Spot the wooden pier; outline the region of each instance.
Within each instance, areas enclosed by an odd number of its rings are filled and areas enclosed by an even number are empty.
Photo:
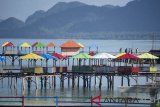
[[[110,90],[114,90],[115,76],[121,77],[121,84],[119,85],[124,86],[124,79],[128,80],[127,81],[127,85],[130,86],[130,79],[134,79],[136,84],[137,84],[138,80],[138,78],[142,77],[146,77],[146,83],[150,78],[154,83],[155,79],[153,78],[158,77],[160,77],[160,73],[159,71],[155,73],[145,72],[140,72],[137,74],[121,74],[118,72],[108,72],[104,73],[92,72],[83,72],[79,71],[77,72],[73,71],[57,72],[58,71],[51,73],[25,73],[24,74],[23,69],[3,69],[0,73],[0,79],[2,86],[3,89],[4,85],[4,79],[8,78],[8,87],[10,88],[15,87],[13,88],[17,88],[17,79],[20,79],[22,84],[21,86],[22,90],[26,89],[26,86],[29,90],[31,87],[31,83],[32,85],[34,84],[36,89],[41,88],[45,88],[49,87],[50,88],[54,87],[55,88],[58,84],[56,80],[57,80],[58,77],[60,80],[60,87],[63,88],[66,81],[68,85],[68,88],[71,84],[72,82],[72,88],[81,86],[80,85],[80,79],[83,81],[82,84],[84,88],[91,88],[91,85],[96,85],[97,83],[99,87],[101,90],[102,85],[108,86],[107,87],[107,89]],[[106,78],[107,84],[104,84],[104,81],[103,83],[102,78]],[[14,72],[15,70],[19,70],[21,72]],[[93,81],[94,79],[94,83],[92,83]],[[97,81],[98,79],[98,83]],[[39,85],[40,83],[40,87]]]

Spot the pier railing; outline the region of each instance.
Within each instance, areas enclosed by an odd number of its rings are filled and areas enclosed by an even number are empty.
[[[27,99],[43,99],[47,102],[46,100],[49,99],[53,99],[57,100],[55,102],[55,106],[58,107],[60,103],[61,104],[66,104],[66,103],[70,104],[74,104],[76,103],[82,105],[88,105],[92,106],[96,105],[94,103],[90,101],[90,100],[95,97],[89,96],[0,96],[0,99],[4,99],[5,100],[0,100],[0,102],[4,103],[6,102],[10,104],[14,103],[15,102],[20,102],[22,107],[26,106],[25,104],[25,100]],[[116,104],[143,104],[143,105],[145,104],[149,104],[151,103],[151,99],[149,98],[140,98],[124,97],[101,97],[100,101],[98,102],[101,103],[103,105],[105,105],[109,103]],[[9,99],[15,99],[13,100],[7,100]],[[22,99],[20,100],[14,100],[16,99]],[[35,100],[37,101],[39,100]],[[39,104],[38,102],[37,104]],[[47,104],[46,105],[47,107]]]
[[[24,107],[25,103],[24,105],[25,101],[24,99],[56,99],[55,104],[56,102],[56,107],[58,107],[58,96],[24,96],[26,97],[22,96],[0,96],[0,99],[6,99],[4,100],[0,100],[0,102],[5,103],[6,103],[6,102],[10,104],[18,102],[20,102],[22,107]],[[9,99],[15,99],[13,100],[7,100]],[[16,99],[22,99],[20,100],[14,100]]]
[[[21,106],[24,107],[24,96],[0,96],[0,99],[8,99],[6,100],[0,100],[0,102],[2,102],[6,103],[4,102],[8,103],[12,103],[15,102],[13,103],[19,102],[23,105]],[[19,101],[15,100],[7,100],[10,99],[20,99],[22,100],[17,100]]]

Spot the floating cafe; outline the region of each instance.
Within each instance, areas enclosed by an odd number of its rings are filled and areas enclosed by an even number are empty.
[[[112,54],[104,52],[98,52],[98,45],[95,50],[91,52],[91,46],[88,52],[84,52],[85,46],[82,44],[72,40],[69,40],[64,43],[58,47],[52,42],[46,45],[40,42],[36,42],[31,45],[26,42],[18,46],[10,42],[6,42],[2,45],[2,49],[0,55],[0,66],[1,64],[0,73],[0,81],[2,85],[1,90],[4,86],[4,80],[7,80],[8,77],[8,84],[9,88],[20,88],[23,90],[31,88],[31,84],[34,84],[36,89],[40,88],[44,88],[48,86],[50,87],[56,87],[57,83],[57,77],[60,81],[60,87],[64,88],[66,81],[71,88],[80,87],[80,80],[82,80],[83,88],[91,88],[91,84],[98,84],[99,88],[101,89],[103,83],[102,78],[106,78],[107,84],[103,84],[107,86],[107,90],[114,90],[115,82],[115,76],[121,77],[120,81],[121,90],[125,90],[124,83],[124,79],[127,80],[128,87],[146,87],[151,89],[154,97],[152,100],[153,102],[155,100],[156,92],[160,85],[160,81],[157,80],[157,77],[160,77],[160,71],[156,65],[160,58],[160,55],[149,52],[138,52],[138,49],[136,52],[132,52],[132,50],[123,52],[120,51],[119,53]],[[142,77],[146,77],[146,84],[150,79],[152,82],[145,85],[139,85],[138,80]],[[136,85],[132,86],[130,84],[130,80],[131,78],[135,80]],[[17,79],[20,79],[22,84],[21,87],[17,87]],[[60,48],[62,52],[58,53],[56,52],[56,48]],[[14,66],[16,62],[20,66],[16,69]],[[8,97],[0,96],[0,99]],[[7,65],[11,65],[11,67],[7,67]],[[94,79],[94,83],[92,83],[92,79]]]

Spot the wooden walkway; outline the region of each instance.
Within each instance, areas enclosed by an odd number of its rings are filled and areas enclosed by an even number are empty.
[[[108,90],[114,90],[114,86],[115,76],[118,76],[122,78],[118,81],[121,81],[121,86],[124,86],[124,78],[128,79],[127,80],[127,85],[130,86],[130,80],[131,78],[135,80],[136,84],[137,83],[139,78],[142,77],[146,77],[146,82],[150,79],[153,81],[155,81],[155,77],[160,77],[160,71],[156,72],[157,73],[144,72],[140,72],[137,74],[121,74],[117,72],[108,72],[104,73],[92,72],[83,72],[77,71],[79,72],[71,71],[62,72],[44,73],[26,73],[20,72],[24,69],[3,69],[3,72],[0,72],[0,81],[2,81],[2,88],[4,83],[3,82],[5,78],[8,78],[8,83],[11,89],[13,83],[14,81],[14,88],[17,88],[17,79],[19,78],[22,82],[22,88],[25,89],[26,85],[26,81],[27,83],[27,87],[29,88],[31,87],[31,83],[34,83],[37,90],[39,82],[40,79],[41,88],[49,86],[50,88],[52,87],[56,87],[57,81],[56,83],[57,79],[55,78],[59,78],[60,80],[60,87],[64,88],[63,87],[67,80],[68,84],[69,87],[71,83],[73,89],[77,84],[77,87],[80,87],[80,80],[82,80],[83,87],[91,88],[92,83],[93,84],[96,85],[99,81],[99,88],[101,88],[103,83],[102,78],[106,78]],[[13,72],[16,70],[21,71],[19,72]],[[94,79],[94,83],[93,81],[92,79]],[[98,82],[96,81],[99,80]]]

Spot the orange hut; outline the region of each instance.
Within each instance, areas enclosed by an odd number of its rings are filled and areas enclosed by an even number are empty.
[[[46,49],[47,53],[55,53],[55,49],[56,45],[54,43],[50,42],[50,43],[46,45]],[[53,51],[49,50],[49,48],[53,48],[54,50]]]
[[[64,43],[60,46],[61,48],[61,54],[65,56],[72,56],[78,54],[80,51],[81,46],[76,42],[72,40],[70,40]]]

